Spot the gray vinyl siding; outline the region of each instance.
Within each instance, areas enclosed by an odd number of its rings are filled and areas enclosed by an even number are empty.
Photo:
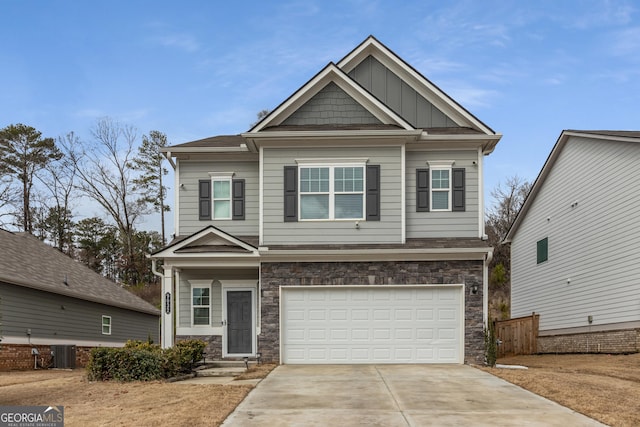
[[[282,123],[284,125],[313,125],[336,124],[377,124],[381,123],[380,121],[339,87],[335,83],[331,82],[297,110]]]
[[[0,308],[1,318],[0,334],[7,337],[26,337],[27,328],[31,330],[31,338],[41,341],[46,339],[67,340],[70,345],[78,341],[96,341],[123,344],[128,340],[147,340],[150,336],[155,343],[159,342],[159,316],[137,312],[60,295],[5,283],[0,283]],[[111,316],[111,335],[102,335],[102,315]]]
[[[640,320],[639,298],[640,294],[640,198],[636,196],[640,184],[640,144],[605,141],[572,137],[565,145],[512,240],[512,317],[529,315],[534,311],[540,314],[540,331],[589,326],[587,318],[593,316],[593,326]],[[540,264],[536,262],[536,242],[548,237],[548,260]]]
[[[458,127],[458,125],[390,70],[373,57],[369,56],[350,72],[350,76],[384,103],[390,108],[398,113],[413,126],[419,128],[444,127]]]
[[[263,242],[266,246],[270,244],[363,243],[400,243],[402,238],[401,203],[401,147],[354,148],[350,147],[341,148],[278,149],[265,149],[263,154],[264,186],[264,229]],[[381,183],[380,221],[359,221],[361,229],[356,229],[355,220],[335,221],[311,221],[283,222],[283,194],[284,190],[283,175],[284,166],[296,166],[296,159],[314,159],[367,158],[370,165],[380,165]]]
[[[473,165],[473,161],[478,161],[478,151],[468,151],[407,151],[406,156],[406,172],[407,238],[479,237],[479,196],[478,165]],[[416,169],[428,168],[427,161],[454,160],[453,168],[465,168],[465,212],[416,212]]]
[[[221,326],[222,316],[222,289],[220,281],[229,280],[245,280],[258,282],[258,269],[251,269],[245,268],[240,270],[224,269],[198,270],[187,270],[180,273],[178,288],[178,312],[177,327],[191,327],[191,285],[188,280],[200,279],[211,280],[212,284],[211,307],[211,326],[216,327]]]
[[[179,217],[179,235],[190,235],[208,226],[213,225],[232,235],[241,236],[258,236],[259,199],[258,192],[258,183],[259,167],[258,162],[244,162],[236,161],[232,162],[194,161],[181,160],[179,170],[179,183],[185,186],[178,189],[179,195],[178,213]],[[209,172],[234,172],[233,179],[245,179],[245,220],[199,220],[198,203],[198,180],[210,179]]]

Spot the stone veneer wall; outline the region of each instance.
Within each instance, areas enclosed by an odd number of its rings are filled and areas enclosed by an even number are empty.
[[[259,338],[259,350],[264,361],[279,361],[280,332],[279,305],[279,286],[368,285],[458,284],[465,283],[465,363],[474,364],[484,364],[483,305],[482,285],[483,271],[483,261],[430,261],[414,262],[404,261],[402,262],[321,262],[317,263],[303,262],[261,263],[261,277],[262,301],[261,306],[262,322],[261,334]],[[470,295],[470,289],[474,283],[479,287],[477,295]]]
[[[575,334],[544,336],[538,336],[537,341],[537,349],[538,353],[635,353],[640,351],[640,329],[607,331]]]
[[[176,338],[176,342],[194,339],[203,341],[207,344],[204,350],[204,358],[211,360],[222,360],[222,337],[218,335],[216,336],[195,336],[177,335]]]

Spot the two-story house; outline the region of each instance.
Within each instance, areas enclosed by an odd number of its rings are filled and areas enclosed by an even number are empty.
[[[539,353],[631,353],[640,351],[640,201],[634,189],[640,182],[640,132],[612,130],[565,130],[560,135],[505,239],[511,246],[511,313],[513,317],[527,316],[534,312],[540,314],[537,347]]]
[[[171,346],[176,339],[199,338],[208,340],[208,355],[221,358],[254,357],[286,363],[482,363],[484,355],[483,332],[487,309],[487,265],[493,251],[485,241],[483,214],[483,158],[493,151],[501,137],[376,39],[371,36],[337,63],[330,63],[245,134],[218,136],[169,147],[163,150],[176,172],[175,240],[151,258],[163,261],[163,346]]]

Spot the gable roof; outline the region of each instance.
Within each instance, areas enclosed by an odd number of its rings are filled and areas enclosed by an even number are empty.
[[[305,103],[329,84],[334,83],[348,95],[365,108],[384,124],[394,124],[405,130],[415,129],[407,121],[367,91],[333,63],[329,64],[260,121],[249,130],[248,134],[254,134],[268,127],[280,125],[292,114]]]
[[[189,236],[182,236],[173,240],[167,246],[152,254],[150,258],[169,258],[177,256],[186,257],[190,257],[199,254],[208,255],[217,254],[220,256],[258,257],[258,249],[255,245],[256,238],[250,237],[245,240],[234,236],[214,226],[210,225],[200,230]]]
[[[544,183],[545,180],[551,171],[563,148],[572,137],[581,137],[600,140],[604,143],[608,141],[631,142],[640,143],[640,131],[591,130],[564,130],[561,134],[556,142],[536,179],[533,184],[531,189],[505,237],[503,243],[509,243],[516,233]]]
[[[27,233],[14,233],[0,228],[0,281],[15,285],[39,290],[84,300],[155,315],[159,315],[160,311],[147,302],[100,275],[87,267]]]
[[[430,102],[455,121],[459,126],[472,128],[488,135],[496,135],[496,132],[480,120],[418,71],[372,35],[370,36],[338,62],[338,67],[348,74],[368,56],[372,56],[397,75]]]

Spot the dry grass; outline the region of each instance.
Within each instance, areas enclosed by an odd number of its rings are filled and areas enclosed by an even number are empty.
[[[278,364],[272,363],[264,363],[266,364],[253,365],[245,372],[236,378],[236,380],[240,380],[259,379],[266,377]]]
[[[175,426],[194,425],[219,426],[252,389],[253,385],[226,385],[153,382],[135,382],[129,383],[107,382],[88,382],[84,370],[63,371],[49,370],[50,371],[0,372],[0,404],[5,405],[63,405],[65,413],[65,426]],[[264,364],[252,369],[245,374],[245,378],[263,378],[276,366]]]
[[[502,364],[528,366],[529,370],[494,369],[482,368],[497,376],[611,426],[640,426],[640,353],[632,355],[547,355],[519,356],[497,360]]]

